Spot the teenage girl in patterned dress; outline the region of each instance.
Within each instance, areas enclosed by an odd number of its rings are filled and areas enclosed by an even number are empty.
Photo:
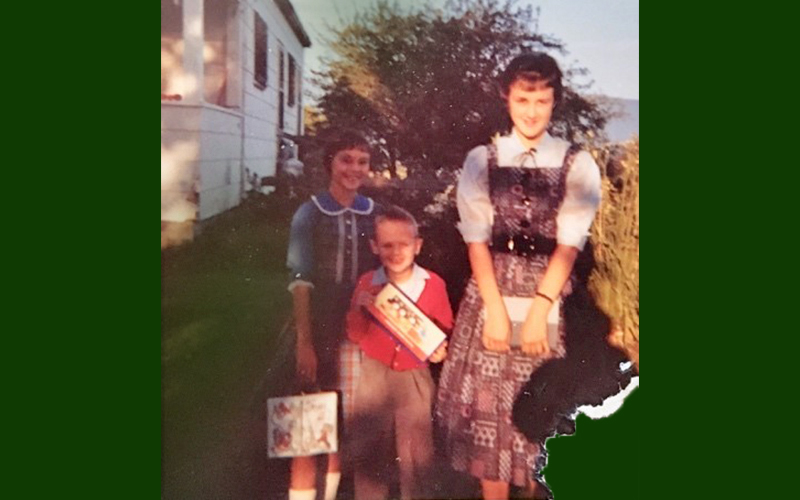
[[[468,247],[472,276],[459,309],[449,353],[441,375],[436,415],[445,435],[446,453],[453,468],[480,478],[484,499],[508,499],[510,484],[530,488],[541,458],[539,444],[529,442],[511,422],[513,404],[522,386],[546,360],[564,356],[563,309],[559,308],[562,298],[571,293],[571,274],[578,252],[584,245],[600,199],[600,172],[591,156],[546,133],[553,111],[562,97],[561,72],[552,57],[535,52],[517,57],[500,76],[500,85],[512,125],[511,132],[491,144],[473,149],[466,158],[457,191],[460,230]],[[519,345],[511,345],[511,325],[503,297],[524,297],[533,299],[521,327]],[[559,317],[557,333],[548,341],[548,315]]]

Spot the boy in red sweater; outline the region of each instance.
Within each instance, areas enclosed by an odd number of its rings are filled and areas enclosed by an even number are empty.
[[[393,463],[399,467],[401,498],[406,499],[424,497],[430,482],[428,475],[433,455],[432,405],[435,388],[426,360],[421,362],[378,323],[368,317],[361,307],[371,302],[388,281],[393,282],[435,323],[447,333],[452,328],[453,317],[444,281],[438,275],[415,264],[414,260],[421,250],[422,240],[419,236],[416,222],[411,214],[398,207],[388,207],[375,217],[375,238],[371,242],[373,252],[379,256],[382,266],[361,276],[357,284],[346,320],[348,338],[358,344],[364,354],[355,399],[354,415],[348,427],[355,471],[355,500],[379,500],[388,498]],[[430,356],[428,361],[437,363],[446,357],[446,342]]]

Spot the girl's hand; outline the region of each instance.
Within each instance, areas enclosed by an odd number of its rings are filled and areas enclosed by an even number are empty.
[[[296,359],[297,365],[297,374],[304,382],[315,383],[317,376],[317,367],[318,363],[317,356],[312,345],[307,342],[298,343]]]
[[[447,352],[447,341],[445,340],[431,355],[429,358],[429,362],[433,363],[437,363],[445,359]]]
[[[520,334],[521,338],[521,350],[526,354],[532,356],[549,355],[550,349],[547,334],[548,327],[546,314],[530,314],[522,325]]]
[[[487,307],[485,321],[483,327],[482,343],[487,350],[499,352],[505,352],[509,350],[511,328],[510,321],[504,307]]]

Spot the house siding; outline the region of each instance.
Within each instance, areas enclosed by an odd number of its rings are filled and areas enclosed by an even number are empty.
[[[225,50],[216,39],[206,41],[216,54],[227,53],[227,66],[233,68],[228,76],[225,101],[230,107],[225,108],[209,103],[162,102],[161,128],[162,154],[162,221],[204,220],[239,204],[244,190],[261,188],[260,183],[251,186],[248,178],[243,178],[244,173],[261,178],[275,175],[279,126],[278,122],[279,104],[278,60],[280,47],[295,59],[301,71],[303,66],[303,46],[273,0],[245,0],[237,4],[236,16],[225,26],[231,42]],[[179,59],[183,40],[166,39],[162,32],[162,92],[187,95],[186,89],[181,89],[181,69],[164,63]],[[267,86],[263,90],[256,87],[254,79],[254,15],[256,11],[267,24]],[[296,114],[301,110],[298,102],[292,107],[288,107],[288,63],[284,73],[284,133],[301,135]],[[219,73],[222,63],[216,59],[205,69],[213,71],[205,81],[206,95],[209,88],[219,88],[225,76]],[[297,82],[295,100],[299,101],[298,91],[303,85]]]
[[[303,47],[273,0],[267,2],[246,2],[248,7],[243,17],[244,47],[244,90],[245,154],[244,167],[250,172],[262,177],[274,176],[276,172],[278,123],[279,95],[279,55],[281,47],[287,55],[291,54],[302,69],[303,61]],[[254,16],[256,12],[267,22],[267,86],[264,90],[256,87],[254,81]],[[294,135],[301,135],[297,125],[297,104],[291,108],[284,104],[284,132]],[[284,100],[288,102],[288,97],[285,93],[288,88],[288,64],[284,67]]]

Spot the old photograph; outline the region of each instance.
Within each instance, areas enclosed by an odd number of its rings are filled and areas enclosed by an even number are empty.
[[[581,412],[595,419],[612,414],[639,385],[639,52],[638,1],[538,0],[161,0],[161,335],[162,499],[348,500],[561,498],[547,480],[548,440],[581,433],[575,419]]]

